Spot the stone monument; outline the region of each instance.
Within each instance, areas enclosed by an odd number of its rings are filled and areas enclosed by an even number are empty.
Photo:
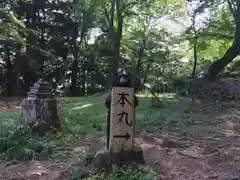
[[[29,126],[31,131],[39,133],[40,135],[44,135],[48,130],[60,131],[61,129],[60,121],[59,120],[57,110],[57,102],[52,93],[52,89],[51,85],[47,82],[40,79],[31,87],[29,92],[27,94],[27,98],[24,99],[21,105],[21,116],[25,123]]]
[[[144,163],[141,147],[137,145],[134,141],[135,133],[135,108],[138,104],[138,100],[134,93],[134,89],[132,85],[130,77],[126,74],[120,73],[116,73],[113,79],[111,91],[109,95],[106,99],[105,104],[108,108],[107,129],[107,150],[103,151],[100,151],[96,154],[95,159],[93,162],[93,166],[96,168],[109,168],[113,165],[119,165],[122,163],[130,163],[134,162],[139,163]]]
[[[134,89],[132,85],[131,80],[128,74],[118,72],[114,76],[112,82],[112,86],[110,92],[105,101],[105,104],[108,110],[107,123],[107,148],[101,150],[96,153],[87,166],[82,163],[76,164],[75,172],[81,172],[82,177],[81,178],[85,177],[87,179],[89,173],[96,169],[104,169],[110,171],[115,167],[120,165],[123,163],[136,163],[143,164],[144,162],[143,153],[141,147],[134,142],[135,132],[135,109],[138,104],[138,100],[134,93]]]
[[[134,96],[135,98],[134,89],[132,87],[130,79],[127,75],[117,75],[111,92],[111,98],[110,119],[110,123],[109,146],[109,151],[115,153],[120,152],[124,150],[129,150],[134,148],[134,143],[135,121],[135,101]]]

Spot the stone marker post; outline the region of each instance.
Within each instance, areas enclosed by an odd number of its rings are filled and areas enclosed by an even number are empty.
[[[110,117],[109,132],[109,143],[108,147],[109,151],[115,153],[120,152],[124,150],[130,150],[134,148],[135,123],[135,108],[137,104],[137,99],[134,92],[134,88],[132,86],[131,80],[129,76],[125,74],[121,74],[120,73],[116,74],[113,80],[113,86],[111,92],[110,114],[109,119]]]
[[[144,162],[143,153],[141,147],[134,142],[135,130],[135,108],[138,104],[138,100],[134,93],[134,89],[131,82],[131,78],[126,74],[118,72],[114,76],[112,82],[112,88],[108,96],[105,101],[105,104],[108,109],[107,126],[107,149],[103,149],[98,151],[95,155],[93,160],[91,163],[90,169],[106,169],[111,170],[114,165],[120,165],[123,163],[130,163],[134,162],[136,163],[143,164]]]

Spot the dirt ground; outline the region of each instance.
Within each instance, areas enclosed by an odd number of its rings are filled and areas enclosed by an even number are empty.
[[[20,104],[20,103],[23,98],[17,97],[12,98],[4,97],[0,96],[0,112],[8,111],[9,112],[14,111],[14,112],[18,111]]]
[[[225,113],[221,113],[221,108],[218,112],[209,108],[201,109],[201,113],[208,116],[208,118],[212,119],[212,124],[205,125],[198,123],[186,129],[186,131],[180,135],[167,132],[157,132],[153,134],[141,134],[134,140],[141,145],[147,165],[151,167],[157,172],[159,180],[232,180],[240,180],[240,113],[239,108],[233,107],[229,108]],[[56,165],[51,161],[32,161],[28,162],[12,162],[0,165],[0,180],[64,180],[68,178],[63,167]],[[79,151],[87,147],[92,140],[80,140],[87,143],[77,143],[77,141],[73,142],[72,150],[69,154],[70,160]],[[1,111],[13,111],[20,104],[16,103],[12,103],[0,102],[1,106]],[[104,146],[104,138],[94,139],[94,141]]]
[[[144,154],[146,162],[157,172],[159,176],[159,180],[208,180],[212,179],[223,180],[240,180],[240,139],[237,137],[231,136],[229,137],[221,137],[223,138],[210,137],[194,138],[186,143],[182,143],[182,147],[173,148],[169,148],[168,145],[165,146],[159,143],[159,138],[154,137],[150,138],[145,138],[137,139],[138,142],[141,143],[144,150]]]
[[[135,139],[140,144],[144,150],[145,161],[159,174],[159,180],[210,180],[214,179],[219,180],[240,180],[240,123],[240,114],[239,109],[235,107],[233,108],[225,109],[223,114],[219,112],[224,111],[220,109],[218,111],[209,109],[209,107],[201,109],[203,114],[210,116],[209,118],[213,121],[212,125],[207,125],[197,124],[189,127],[183,135],[171,135],[168,133],[162,133],[144,136]]]

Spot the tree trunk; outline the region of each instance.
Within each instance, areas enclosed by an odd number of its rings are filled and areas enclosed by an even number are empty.
[[[115,56],[116,60],[116,69],[117,69],[120,62],[120,49],[122,36],[123,22],[123,18],[121,10],[121,4],[120,0],[117,0],[116,6],[117,16],[117,20],[118,24],[117,22],[118,27],[117,30],[118,30],[115,37],[116,37],[115,42],[115,48],[116,58]]]
[[[28,66],[27,69],[28,69],[24,75],[24,83],[25,81],[24,86],[24,93],[28,92],[30,89],[30,88],[33,84],[34,83],[38,80],[38,76],[37,76],[36,72],[32,72],[31,69],[32,68]]]
[[[233,12],[234,20],[235,20],[236,28],[235,32],[234,41],[232,45],[226,52],[221,59],[218,60],[213,62],[212,63],[209,67],[208,70],[208,74],[209,78],[214,80],[221,71],[230,63],[240,54],[240,5],[238,1],[236,4],[236,12]],[[230,11],[231,9],[231,3],[230,5]]]
[[[75,59],[72,64],[71,71],[72,71],[71,80],[71,86],[72,94],[74,97],[77,93],[77,75],[78,65],[78,61]]]
[[[81,81],[82,87],[82,95],[85,96],[86,92],[86,73],[85,75],[86,71],[85,73],[86,70],[84,60],[84,58],[82,58],[81,67],[81,79],[82,83]]]
[[[72,63],[71,72],[72,72],[71,79],[71,88],[72,94],[74,97],[77,93],[77,86],[78,70],[78,61],[79,55],[79,51],[78,47],[79,48],[77,40],[79,32],[78,25],[78,23],[76,22],[74,27],[73,42],[74,47],[73,48],[73,55],[74,59]],[[82,39],[81,40],[82,42]]]
[[[240,44],[238,43],[233,43],[232,45],[226,52],[222,58],[218,60],[213,62],[209,67],[208,70],[208,74],[210,78],[214,80],[217,76],[225,67],[226,66],[234,60],[240,53]]]
[[[192,74],[192,77],[195,77],[196,76],[196,72],[197,60],[197,43],[195,40],[193,49],[194,57],[194,62]]]
[[[140,88],[141,81],[140,80],[140,73],[142,64],[142,60],[144,53],[144,52],[146,45],[146,41],[145,39],[141,42],[140,47],[138,53],[138,59],[136,65],[136,70],[134,75],[133,78],[134,91],[137,92]]]
[[[120,0],[112,0],[111,12],[111,16],[110,29],[110,33],[109,33],[111,41],[114,47],[113,48],[114,54],[111,65],[108,78],[109,78],[108,83],[108,87],[112,86],[111,85],[113,76],[116,72],[118,68],[120,61],[120,48],[121,44],[122,34],[123,18],[121,10],[121,4]],[[117,23],[117,32],[115,32],[114,27],[114,19],[115,5],[116,5]]]
[[[13,84],[14,91],[14,95],[16,96],[20,96],[20,65],[19,67],[20,56],[21,56],[19,52],[16,52],[16,54],[14,62],[14,82],[13,80],[14,86]]]
[[[14,91],[13,90],[13,65],[11,64],[10,55],[10,51],[8,45],[4,45],[4,56],[6,64],[6,70],[7,70],[5,75],[6,75],[7,93],[8,96],[12,96]]]

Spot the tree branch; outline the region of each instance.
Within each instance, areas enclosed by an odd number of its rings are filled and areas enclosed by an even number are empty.
[[[103,8],[105,17],[109,24],[111,24],[111,21],[109,17],[109,13],[107,9],[104,7]]]
[[[118,26],[118,32],[120,36],[121,36],[122,35],[122,31],[123,19],[122,15],[121,6],[120,0],[117,0],[116,6],[117,12]],[[120,37],[118,37],[120,38],[122,37]]]
[[[230,11],[232,14],[235,21],[236,23],[236,9],[235,9],[233,1],[229,0],[227,0],[228,6],[230,10]]]

